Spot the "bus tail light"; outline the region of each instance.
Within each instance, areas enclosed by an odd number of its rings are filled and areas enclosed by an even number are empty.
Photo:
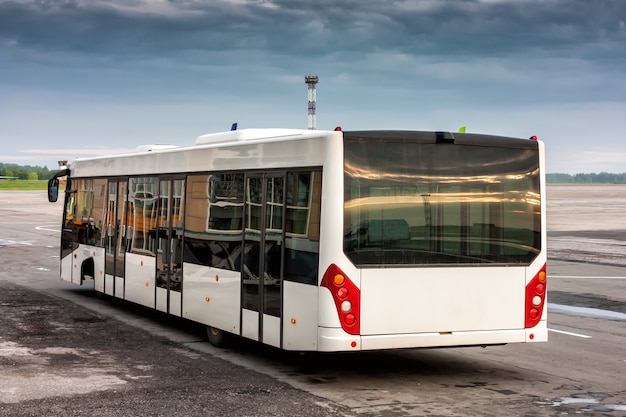
[[[537,325],[541,318],[545,304],[547,283],[546,264],[541,269],[526,286],[525,315],[525,328],[531,328]]]
[[[322,280],[321,286],[327,288],[332,295],[343,330],[349,334],[356,335],[360,334],[360,290],[336,265],[331,264],[326,271]]]

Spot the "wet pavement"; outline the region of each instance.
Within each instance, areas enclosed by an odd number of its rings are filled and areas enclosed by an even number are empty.
[[[547,193],[548,259],[588,262],[611,265],[626,266],[626,184],[573,185],[549,185]]]
[[[336,405],[266,376],[208,355],[204,355],[173,342],[75,305],[69,310],[67,301],[36,292],[0,279],[0,409],[0,416],[228,416],[323,416],[346,415]],[[200,330],[188,329],[201,340],[203,336]],[[172,319],[162,316],[163,321]]]

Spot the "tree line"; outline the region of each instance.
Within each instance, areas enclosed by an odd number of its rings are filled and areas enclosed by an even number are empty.
[[[0,163],[0,177],[13,177],[20,180],[49,180],[56,171],[50,171],[47,167],[33,166],[27,165],[23,166],[15,164],[10,164]]]
[[[626,183],[626,173],[615,173],[601,172],[599,173],[582,173],[574,174],[556,173],[546,174],[546,179],[548,183],[588,183],[586,184],[595,183]]]

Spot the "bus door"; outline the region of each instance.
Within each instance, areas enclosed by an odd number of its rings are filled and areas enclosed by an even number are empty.
[[[126,232],[126,223],[125,208],[127,204],[127,180],[110,180],[108,183],[108,201],[105,216],[104,238],[105,252],[105,274],[104,293],[124,299],[125,255],[127,249]]]
[[[156,309],[181,317],[182,271],[183,232],[184,188],[184,179],[161,179],[159,187],[159,212],[157,220],[157,250],[156,273]]]
[[[242,264],[242,336],[278,347],[281,345],[282,285],[284,246],[284,202],[285,174],[271,174],[247,175],[245,185],[245,213],[244,252]]]
[[[61,276],[62,280],[79,284],[81,283],[80,271],[74,273],[74,251],[78,248],[77,235],[75,232],[76,206],[76,189],[72,187],[72,182],[68,180],[66,189],[61,239]]]

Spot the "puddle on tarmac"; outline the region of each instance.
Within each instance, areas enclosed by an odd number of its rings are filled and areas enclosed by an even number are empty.
[[[548,312],[569,314],[574,315],[597,318],[602,318],[622,321],[626,321],[626,314],[612,311],[593,308],[583,307],[579,307],[564,305],[548,303]]]
[[[577,395],[569,397],[561,397],[558,399],[548,399],[544,402],[540,402],[540,404],[555,407],[580,405],[584,407],[583,410],[592,411],[626,411],[626,404],[601,404],[601,401],[611,397],[605,394],[586,394],[582,395]]]

